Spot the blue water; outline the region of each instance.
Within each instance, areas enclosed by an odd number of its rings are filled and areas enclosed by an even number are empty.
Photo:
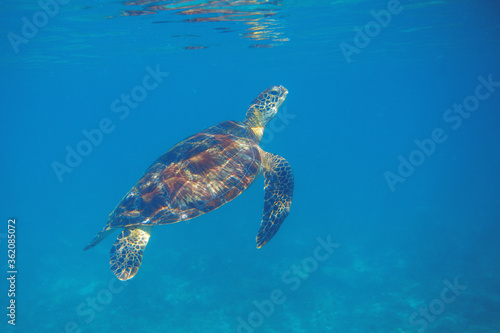
[[[126,2],[99,0],[44,1],[0,1],[1,59],[1,226],[1,332],[379,332],[500,333],[500,252],[499,248],[500,198],[499,158],[500,129],[500,7],[496,0],[438,1],[222,1]],[[224,120],[243,120],[248,105],[259,92],[277,83],[290,90],[286,101],[265,134],[261,147],[286,158],[293,167],[296,185],[291,213],[273,240],[258,251],[254,246],[263,206],[263,177],[236,199],[213,212],[190,221],[154,228],[139,274],[124,284],[109,271],[109,252],[117,232],[89,251],[82,250],[105,224],[109,213],[158,156],[187,136]],[[15,296],[8,297],[8,220],[16,218]],[[9,303],[15,298],[15,326],[8,323]],[[79,150],[86,155],[67,160],[68,151]],[[84,133],[96,133],[94,140],[91,144]]]

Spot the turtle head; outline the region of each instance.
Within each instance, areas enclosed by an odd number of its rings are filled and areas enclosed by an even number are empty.
[[[287,89],[280,85],[274,85],[261,92],[254,100],[251,104],[246,114],[245,123],[250,126],[260,141],[266,124],[275,116],[279,108],[285,99],[288,93]]]

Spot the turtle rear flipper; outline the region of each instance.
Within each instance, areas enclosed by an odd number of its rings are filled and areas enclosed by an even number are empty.
[[[289,163],[282,157],[264,152],[264,165],[266,169],[264,174],[265,178],[265,198],[263,213],[263,218],[256,238],[257,244],[257,248],[261,248],[264,245],[274,236],[289,213],[293,194],[294,181],[292,171]]]
[[[119,279],[123,281],[130,279],[137,273],[142,261],[143,253],[149,240],[152,228],[153,227],[139,227],[135,228],[127,228],[122,231],[115,242],[110,252],[110,268],[117,277]]]

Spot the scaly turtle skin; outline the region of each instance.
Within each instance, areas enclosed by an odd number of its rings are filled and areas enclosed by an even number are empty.
[[[218,124],[185,139],[170,149],[153,163],[138,182],[125,196],[109,216],[107,224],[84,250],[93,247],[117,228],[124,228],[111,248],[110,268],[120,280],[128,280],[136,274],[141,264],[144,250],[149,240],[153,226],[174,223],[190,219],[209,212],[234,199],[252,184],[260,175],[265,174],[265,199],[262,222],[256,239],[258,249],[266,244],[276,233],[289,212],[293,193],[293,175],[289,164],[284,158],[263,151],[259,146],[265,126],[275,115],[279,107],[285,99],[288,92],[283,86],[272,86],[261,93],[251,104],[243,122],[227,121]]]

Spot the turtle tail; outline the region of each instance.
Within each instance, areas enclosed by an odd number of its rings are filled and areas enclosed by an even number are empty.
[[[108,225],[106,225],[94,238],[83,250],[87,250],[93,247],[99,243],[110,234],[113,230],[112,228],[108,227]]]

